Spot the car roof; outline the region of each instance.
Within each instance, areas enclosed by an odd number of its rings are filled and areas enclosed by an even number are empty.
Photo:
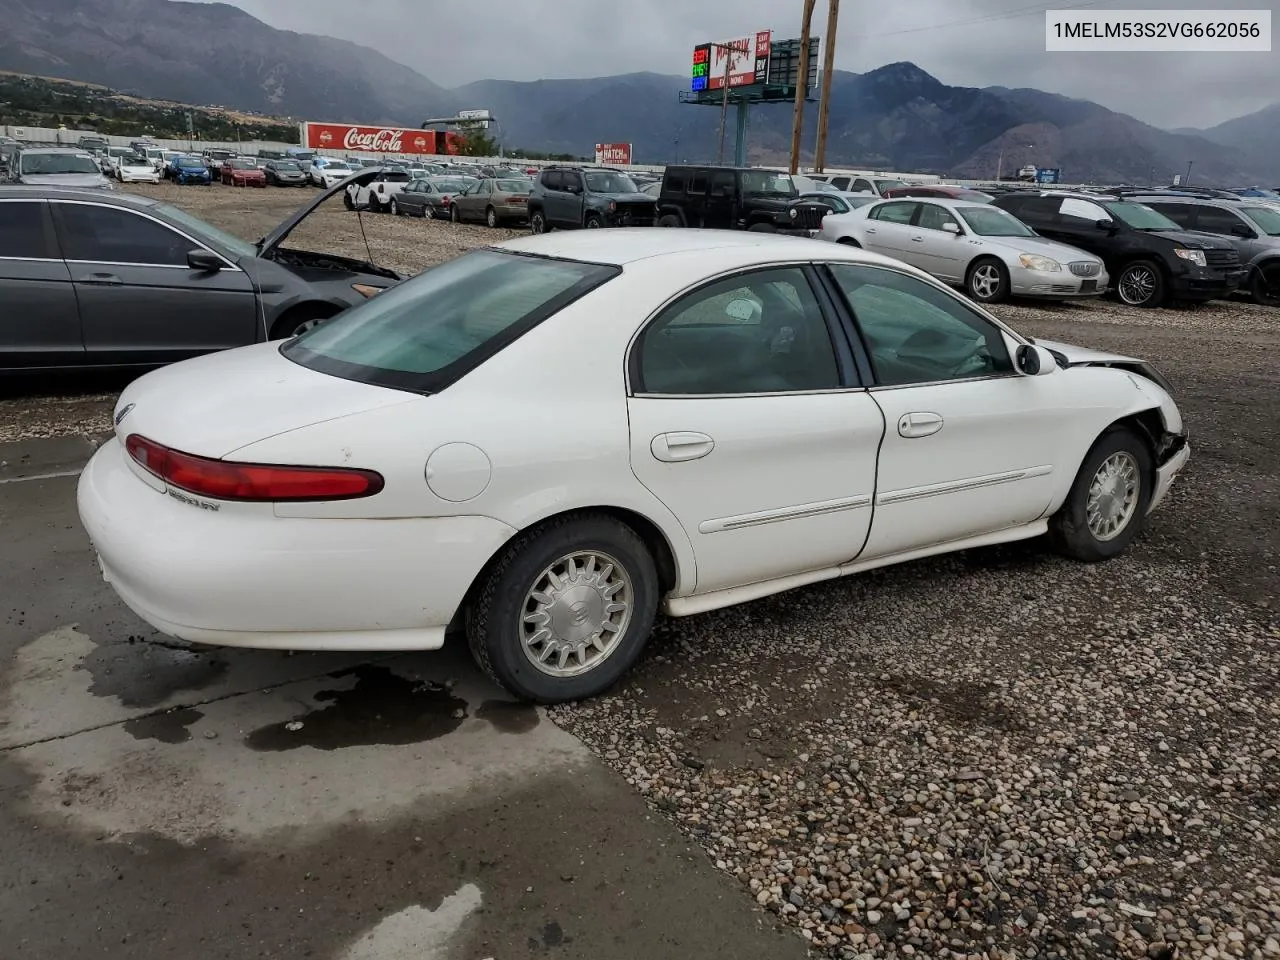
[[[96,189],[80,189],[41,185],[2,185],[0,189],[0,199],[43,199],[90,200],[101,204],[146,209],[156,205],[159,201],[153,198],[122,192],[107,192]]]
[[[928,203],[949,209],[981,208],[985,209],[992,205],[985,203],[979,203],[968,199],[943,196],[920,196],[916,197],[895,197],[883,198],[880,202],[884,203],[905,202],[913,202]]]
[[[820,240],[760,232],[727,230],[636,227],[602,230],[557,231],[553,233],[521,237],[495,245],[495,249],[619,266],[647,259],[731,250],[742,251],[744,264],[811,259],[887,263],[892,261],[856,248]]]
[[[86,152],[84,148],[76,147],[56,147],[34,146],[22,146],[22,152],[76,155],[84,155]]]

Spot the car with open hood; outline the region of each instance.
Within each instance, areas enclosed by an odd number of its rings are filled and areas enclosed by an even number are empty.
[[[0,302],[8,306],[7,321],[0,329],[0,371],[27,372],[61,368],[142,367],[160,365],[209,352],[291,336],[397,284],[403,275],[366,261],[285,246],[294,228],[335,192],[322,193],[256,243],[237,238],[168,203],[139,195],[43,187],[0,187]]]
[[[478,664],[518,697],[543,703],[577,699],[607,691],[640,656],[659,612],[681,618],[917,558],[1043,536],[1060,552],[1082,562],[1107,561],[1130,549],[1190,455],[1186,427],[1165,379],[1142,360],[1034,341],[918,269],[853,247],[760,232],[624,229],[528,236],[460,255],[283,344],[265,343],[177,364],[140,377],[118,398],[113,437],[97,451],[78,481],[79,512],[107,580],[125,603],[156,629],[192,642],[290,650],[398,651],[439,649],[452,629],[465,636]]]

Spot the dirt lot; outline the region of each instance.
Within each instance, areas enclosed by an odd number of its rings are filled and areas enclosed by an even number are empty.
[[[1280,957],[1280,600],[1280,312],[1221,302],[1191,311],[1134,311],[1105,303],[1055,307],[1009,304],[996,310],[1026,333],[1150,358],[1168,375],[1192,434],[1192,463],[1144,537],[1124,559],[1095,567],[1065,563],[1028,544],[927,561],[793,592],[742,607],[663,625],[635,676],[609,698],[554,710],[555,720],[584,740],[755,898],[832,956]],[[104,430],[114,383],[75,381],[49,397],[14,396],[0,403],[0,439]],[[363,230],[376,260],[410,271],[506,235],[503,231],[365,215]],[[257,238],[309,192],[146,187],[243,236]],[[295,240],[364,251],[357,218],[336,207]]]

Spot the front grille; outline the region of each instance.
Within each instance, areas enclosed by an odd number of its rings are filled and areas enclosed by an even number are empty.
[[[1051,292],[1068,294],[1077,292],[1078,288],[1074,285],[1066,284],[1056,284],[1051,286]]]
[[[1069,263],[1069,267],[1072,274],[1078,277],[1095,277],[1099,275],[1101,270],[1101,264],[1091,261],[1076,261]]]
[[[790,225],[798,229],[811,230],[820,230],[824,216],[831,211],[826,205],[815,205],[813,206],[798,206],[791,208],[797,215],[793,218],[789,217]]]
[[[1234,249],[1210,249],[1204,251],[1207,265],[1216,269],[1231,270],[1238,268],[1240,262],[1238,254]]]

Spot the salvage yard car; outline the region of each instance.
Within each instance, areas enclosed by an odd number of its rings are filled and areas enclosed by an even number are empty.
[[[1101,296],[1110,281],[1102,260],[1093,254],[1039,236],[1013,216],[990,203],[937,199],[877,201],[849,214],[828,216],[822,223],[822,239],[854,245],[904,261],[950,283],[962,285],[971,298],[982,303],[998,303],[1011,296],[1062,299]]]
[[[0,372],[29,372],[58,368],[154,366],[214,351],[292,335],[376,294],[403,278],[393,271],[348,258],[285,248],[287,236],[327,195],[302,208],[256,244],[235,238],[175,207],[142,196],[32,187],[0,187],[0,303],[5,304],[5,323],[0,326]]]
[[[454,222],[483,222],[493,229],[511,221],[525,221],[528,217],[528,202],[532,187],[532,181],[524,178],[514,179],[502,179],[486,178],[468,185],[464,191],[453,198],[449,214]]]
[[[655,205],[653,200],[641,192],[625,173],[614,169],[554,165],[543,169],[533,183],[527,206],[531,233],[538,234],[554,229],[649,226],[655,223]]]
[[[106,579],[133,610],[159,630],[193,642],[261,648],[378,651],[440,648],[451,625],[463,630],[481,667],[521,698],[546,703],[592,696],[609,688],[638,658],[659,612],[682,617],[918,557],[1047,535],[1060,551],[1083,562],[1111,559],[1129,547],[1189,456],[1186,428],[1162,376],[1141,360],[1028,339],[918,269],[845,245],[764,234],[628,229],[524,237],[447,261],[284,344],[267,343],[184,362],[136,379],[117,400],[114,437],[96,452],[79,480],[78,507]]]
[[[226,185],[244,187],[266,187],[267,183],[265,171],[259,167],[256,161],[250,158],[236,157],[225,161],[220,170],[220,179],[222,184]]]
[[[661,227],[692,227],[749,230],[773,232],[777,229],[780,214],[785,215],[789,205],[799,194],[795,181],[786,173],[762,169],[708,166],[667,166],[657,202],[657,225]],[[819,228],[820,220],[807,225],[809,229]]]
[[[123,183],[139,182],[154,183],[159,183],[161,178],[160,170],[145,155],[135,154],[120,159],[116,167],[116,177]]]

